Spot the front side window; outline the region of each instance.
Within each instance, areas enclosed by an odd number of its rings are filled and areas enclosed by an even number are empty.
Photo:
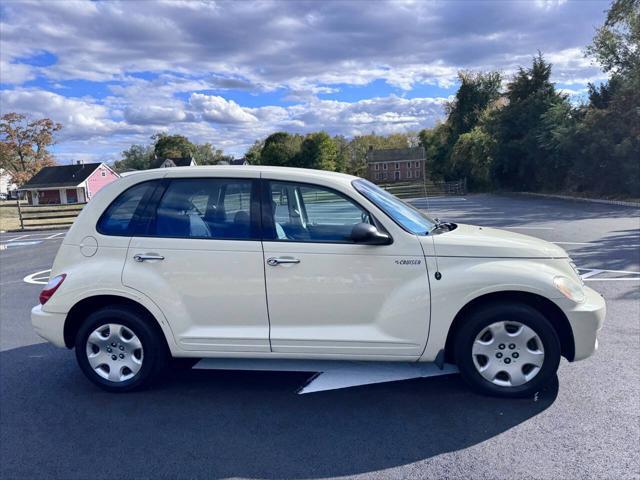
[[[405,230],[413,234],[420,235],[427,235],[435,225],[435,221],[410,205],[374,184],[363,179],[353,180],[352,184],[357,191],[383,211],[392,219]]]
[[[99,219],[97,226],[98,232],[105,235],[130,236],[134,234],[140,218],[144,204],[160,181],[147,181],[133,186],[122,193],[113,201]]]
[[[147,235],[157,237],[244,240],[259,237],[253,228],[251,207],[252,189],[252,181],[243,179],[198,178],[200,179],[172,179],[157,206],[148,228]]]
[[[289,182],[269,181],[268,186],[268,197],[271,201],[271,218],[273,223],[271,236],[266,232],[266,236],[279,241],[329,243],[351,243],[351,232],[354,226],[359,223],[373,223],[368,213],[353,201],[333,190],[319,186]]]

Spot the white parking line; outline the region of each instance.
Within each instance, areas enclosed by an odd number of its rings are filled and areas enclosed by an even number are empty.
[[[640,272],[623,270],[590,269],[584,268],[578,268],[579,271],[583,271],[588,272],[580,275],[584,281],[640,281]],[[627,275],[626,277],[604,278],[594,278],[598,275],[603,273]]]
[[[640,281],[640,276],[636,277],[624,278],[593,278],[585,279],[585,281]]]
[[[551,243],[553,243],[559,245],[599,245],[599,243],[587,242],[557,242],[555,241]]]
[[[62,232],[56,233],[52,235],[45,238],[44,240],[46,240],[53,239],[57,237],[65,234],[67,232],[66,231]]]
[[[6,241],[9,242],[10,242],[24,238],[29,237],[29,234],[25,234],[27,235],[22,235],[12,238]]]
[[[514,226],[510,227],[506,226],[508,227],[501,227],[499,228],[510,229],[519,229],[538,230],[554,230],[554,228],[552,227],[545,227],[525,226]]]
[[[47,270],[39,271],[24,277],[23,281],[30,284],[44,285],[48,284],[49,276],[51,269]]]

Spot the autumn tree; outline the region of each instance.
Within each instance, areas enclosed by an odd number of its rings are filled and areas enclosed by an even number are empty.
[[[43,167],[56,164],[48,149],[54,143],[54,134],[61,129],[62,125],[47,118],[32,120],[27,116],[22,114],[11,112],[2,116],[0,120],[0,167],[11,175],[12,181],[20,185],[26,182]]]

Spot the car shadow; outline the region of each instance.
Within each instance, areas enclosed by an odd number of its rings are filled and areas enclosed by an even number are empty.
[[[403,465],[479,444],[538,415],[554,403],[558,390],[557,380],[533,399],[505,400],[474,395],[457,375],[382,384],[296,396],[295,391],[310,375],[294,373],[174,370],[158,385],[146,391],[123,394],[107,394],[88,382],[76,367],[73,352],[56,349],[46,343],[0,352],[1,382],[1,478],[186,478],[250,477],[255,478],[317,478],[365,473]]]

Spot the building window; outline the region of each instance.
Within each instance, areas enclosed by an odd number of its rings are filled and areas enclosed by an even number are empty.
[[[375,168],[376,171],[380,170],[379,169],[379,164],[376,163],[374,168]]]
[[[415,168],[420,169],[420,163],[421,162],[417,161],[415,163]]]
[[[101,176],[105,177],[106,175],[106,171],[102,170],[101,172]]]
[[[387,174],[385,171],[383,174],[383,178],[385,181],[388,177],[387,178]]]
[[[395,165],[395,169],[398,170],[399,170],[400,166],[398,162],[396,162]]]
[[[407,175],[406,175],[408,179],[412,178],[412,172],[413,171],[409,170],[407,171]]]
[[[387,165],[388,167],[387,163],[384,163],[383,166],[383,170],[387,170]]]
[[[395,171],[394,174],[394,179],[396,180],[400,180],[400,171]]]
[[[381,176],[381,174],[380,173],[376,173],[375,175],[375,179],[378,180],[380,180]]]

